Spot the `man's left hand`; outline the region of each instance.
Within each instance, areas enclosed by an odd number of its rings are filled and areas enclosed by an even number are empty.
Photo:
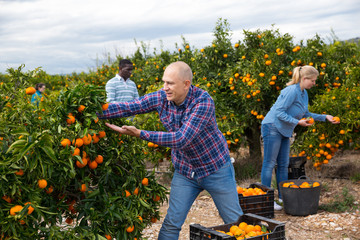
[[[117,126],[113,124],[107,123],[104,124],[113,130],[118,132],[122,134],[130,135],[131,136],[140,137],[141,130],[138,129],[134,126],[127,126],[125,125],[121,127]]]

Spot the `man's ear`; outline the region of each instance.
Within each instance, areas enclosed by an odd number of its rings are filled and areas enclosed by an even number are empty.
[[[191,84],[191,81],[189,80],[185,80],[185,86],[188,88],[190,88]]]

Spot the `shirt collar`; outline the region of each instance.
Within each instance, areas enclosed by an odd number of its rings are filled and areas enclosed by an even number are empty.
[[[305,95],[306,90],[304,89],[305,90],[301,90],[300,85],[300,83],[298,83],[297,82],[296,87],[303,97],[304,93]]]
[[[115,76],[118,80],[122,81],[120,80],[125,81],[126,81],[126,80],[122,78],[119,74],[115,74],[117,75]]]

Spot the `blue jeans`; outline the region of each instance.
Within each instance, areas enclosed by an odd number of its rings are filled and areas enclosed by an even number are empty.
[[[201,191],[206,190],[209,192],[225,224],[237,221],[238,219],[243,213],[239,203],[238,194],[237,194],[235,177],[233,165],[229,161],[220,169],[214,173],[206,177],[199,179],[197,179],[196,173],[193,179],[190,179],[182,175],[175,171],[172,181],[169,202],[169,207],[158,237],[158,240],[174,240],[178,239],[180,230],[193,203]]]
[[[262,137],[263,137],[264,152],[264,156],[261,174],[261,183],[266,186],[270,187],[271,185],[272,173],[275,166],[277,163],[277,171],[276,176],[277,186],[279,193],[279,198],[282,198],[279,186],[279,183],[288,179],[288,171],[290,148],[290,140],[288,137],[284,137],[277,129],[274,124],[263,124],[261,128]]]

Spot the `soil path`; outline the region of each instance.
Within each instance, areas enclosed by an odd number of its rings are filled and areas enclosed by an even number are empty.
[[[285,232],[287,240],[326,240],[330,239],[353,240],[360,239],[360,182],[354,182],[348,179],[327,178],[321,178],[321,176],[326,174],[326,168],[322,174],[307,168],[307,176],[314,180],[321,182],[323,186],[321,192],[319,205],[326,204],[332,201],[338,200],[342,201],[344,198],[342,194],[345,187],[355,199],[353,210],[341,213],[332,213],[320,210],[316,214],[307,216],[295,216],[287,215],[283,210],[279,211],[275,211],[275,220],[285,223]],[[189,240],[189,225],[195,223],[208,227],[224,224],[219,215],[214,203],[207,192],[202,192],[194,203],[187,217],[180,234],[179,240]],[[169,204],[165,203],[160,208],[161,216],[161,220],[144,230],[143,235],[144,239],[152,240],[156,240]],[[249,179],[238,184],[242,187],[248,187],[251,183],[258,182],[258,179]],[[360,162],[360,155],[355,156],[351,156],[358,166]],[[341,161],[341,158],[338,158],[338,165]],[[333,164],[330,168],[335,168]],[[276,190],[274,195],[277,196]],[[345,159],[349,159],[348,155]]]

